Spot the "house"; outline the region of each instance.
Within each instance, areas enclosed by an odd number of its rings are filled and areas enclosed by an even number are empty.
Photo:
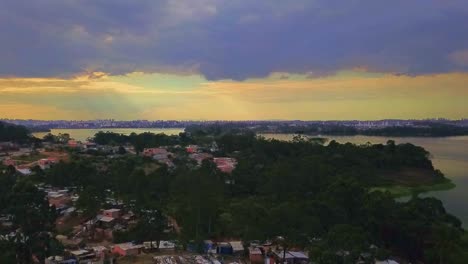
[[[204,240],[203,244],[203,248],[205,253],[216,253],[216,248],[213,242],[214,241],[208,240]]]
[[[186,147],[186,152],[189,153],[194,153],[198,152],[198,146],[196,145],[190,145]]]
[[[130,242],[128,243],[117,244],[113,246],[112,252],[121,256],[133,256],[138,255],[140,254],[142,249],[145,246],[141,245],[136,245]]]
[[[282,263],[286,262],[288,264],[304,264],[309,262],[309,258],[308,257],[304,252],[296,251],[286,251],[286,254],[282,251],[276,251],[275,253],[274,251],[275,259],[276,259],[278,263]]]
[[[264,262],[264,259],[262,251],[257,247],[253,247],[249,248],[249,259],[251,263],[258,263],[260,264]]]
[[[399,264],[398,262],[390,259],[385,260],[380,261],[376,260],[375,263],[376,264]]]
[[[166,251],[171,251],[175,250],[176,246],[176,244],[170,241],[160,241],[159,244],[159,250]]]
[[[97,149],[97,144],[93,142],[85,142],[84,145],[85,149]]]
[[[30,169],[30,168],[23,166],[17,166],[16,169],[16,171],[22,175],[26,176],[31,174],[32,173]]]
[[[54,205],[57,208],[62,207],[70,203],[71,202],[71,198],[66,194],[57,192],[48,192],[47,196],[48,200],[50,206]]]
[[[175,243],[174,243],[170,241],[160,241],[158,246],[157,241],[147,241],[142,243],[145,249],[152,249],[157,248],[162,251],[174,251],[176,247]]]
[[[72,148],[77,148],[79,146],[79,142],[78,142],[74,140],[69,140],[67,143],[68,146]]]
[[[228,243],[231,245],[232,251],[234,254],[239,254],[244,252],[244,247],[241,241],[232,241]]]
[[[216,253],[218,254],[225,255],[229,255],[233,254],[233,250],[232,246],[229,243],[223,242],[218,244],[216,248]]]
[[[219,158],[214,158],[213,160],[219,170],[225,173],[231,173],[234,169],[237,164],[237,162],[234,158],[224,157],[217,157]]]
[[[59,159],[50,157],[45,159],[41,159],[38,161],[38,165],[39,165],[41,169],[45,169],[50,168],[51,165],[54,164],[58,163]]]
[[[113,226],[114,225],[116,221],[115,218],[107,216],[100,215],[100,216],[96,217],[98,218],[97,223],[99,227],[109,228]]]
[[[4,152],[11,151],[15,151],[19,150],[19,148],[17,144],[10,142],[0,142],[0,151]]]
[[[152,157],[156,156],[154,155],[160,156],[160,155],[164,156],[165,154],[166,158],[169,154],[169,152],[164,148],[145,148],[143,151],[143,156]]]
[[[106,254],[110,252],[109,249],[103,246],[96,246],[92,247],[92,249],[96,256],[97,257],[101,259],[104,259],[106,255]]]
[[[85,260],[89,260],[95,258],[95,253],[87,250],[81,249],[78,250],[70,251],[70,254],[80,263]]]
[[[204,159],[205,160],[210,159],[214,156],[208,153],[193,153],[189,155],[189,158],[196,161],[198,165],[201,165]]]
[[[113,209],[108,209],[103,211],[103,216],[114,218],[119,218],[120,216],[121,210],[116,208],[111,208]]]
[[[14,166],[16,165],[16,161],[12,159],[6,158],[8,159],[3,160],[3,165],[8,166]]]
[[[70,259],[66,260],[61,256],[51,256],[47,258],[46,258],[44,263],[47,264],[78,264],[78,260],[74,259]]]

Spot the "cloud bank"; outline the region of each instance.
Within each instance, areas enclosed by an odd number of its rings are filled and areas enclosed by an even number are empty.
[[[468,6],[464,0],[413,0],[378,1],[372,0],[349,1],[327,0],[298,0],[294,1],[264,0],[255,1],[245,0],[142,0],[138,1],[118,0],[48,0],[38,1],[16,0],[0,0],[0,32],[2,41],[0,45],[0,75],[6,77],[70,77],[78,73],[100,71],[115,75],[133,72],[190,74],[198,73],[208,80],[232,79],[239,80],[267,76],[274,72],[300,73],[315,76],[323,76],[347,69],[364,67],[371,71],[380,72],[402,73],[412,75],[468,71],[466,52],[468,47]]]

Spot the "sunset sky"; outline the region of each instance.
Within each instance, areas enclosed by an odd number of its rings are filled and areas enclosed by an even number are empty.
[[[0,0],[0,118],[43,119],[91,119],[112,118],[121,120],[138,119],[234,119],[301,119],[305,120],[346,119],[420,118],[434,117],[468,118],[468,2],[464,0],[401,0],[387,1],[365,0],[135,0]]]

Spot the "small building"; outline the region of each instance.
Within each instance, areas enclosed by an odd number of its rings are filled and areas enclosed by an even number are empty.
[[[388,260],[380,260],[382,261],[377,260],[376,259],[375,264],[399,264],[398,262],[390,259],[386,259]]]
[[[159,250],[164,251],[174,251],[176,248],[176,244],[170,241],[160,241],[159,244]]]
[[[103,246],[93,246],[92,249],[96,256],[97,257],[101,259],[104,259],[106,255],[110,252],[108,248]]]
[[[214,243],[212,242],[214,241],[208,240],[204,240],[203,245],[203,249],[205,253],[216,253],[216,248]]]
[[[47,196],[48,200],[50,206],[54,205],[57,208],[61,208],[70,203],[71,200],[69,196],[66,194],[55,192],[49,192]]]
[[[209,159],[213,158],[213,155],[212,155],[208,153],[193,153],[189,155],[189,158],[196,161],[198,165],[201,165],[203,161]]]
[[[160,241],[158,246],[158,242],[156,241],[147,241],[142,243],[145,249],[153,249],[157,248],[162,251],[174,251],[176,247],[175,243],[174,243],[170,241]]]
[[[234,255],[235,254],[240,254],[244,252],[244,247],[241,241],[232,241],[228,243],[232,246],[231,247]]]
[[[145,148],[143,151],[143,156],[152,157],[154,157],[156,155],[166,155],[166,158],[169,154],[169,152],[164,148]]]
[[[133,256],[138,255],[140,254],[142,249],[145,246],[141,245],[136,245],[132,243],[123,243],[121,244],[117,244],[113,246],[112,252],[121,256]]]
[[[85,142],[84,144],[84,148],[87,149],[97,149],[97,144],[93,142]]]
[[[89,260],[95,258],[95,253],[87,250],[80,249],[78,250],[70,251],[70,254],[80,263],[82,262],[80,261]]]
[[[304,252],[296,251],[286,251],[286,254],[282,251],[277,251],[275,252],[274,252],[276,260],[278,260],[276,262],[282,263],[286,262],[288,264],[305,264],[309,262],[309,258],[308,257]],[[285,259],[282,258],[285,257]]]
[[[223,242],[218,244],[216,248],[216,253],[222,255],[231,255],[233,254],[233,250],[232,246],[229,243]]]
[[[225,173],[231,173],[235,168],[237,164],[237,162],[234,158],[224,157],[217,157],[219,158],[214,158],[213,160],[219,170]]]
[[[189,153],[194,153],[198,152],[198,146],[196,145],[190,145],[186,147],[186,152]]]
[[[3,165],[8,166],[16,166],[16,161],[12,159],[6,158],[8,159],[3,160]]]
[[[72,148],[76,148],[80,145],[79,144],[76,140],[69,140],[67,143],[68,146]]]
[[[47,258],[46,258],[44,263],[47,264],[78,264],[78,260],[74,259],[69,259],[65,260],[64,257],[60,256],[51,256]]]
[[[116,223],[115,218],[107,216],[99,216],[98,219],[97,223],[99,227],[106,228],[110,228]]]
[[[103,211],[103,216],[114,218],[119,218],[121,213],[121,209],[113,208],[112,209],[108,209]]]
[[[260,264],[264,262],[264,259],[262,251],[257,247],[253,247],[249,248],[249,259],[251,263],[256,263]]]
[[[31,174],[32,173],[30,169],[31,168],[21,166],[17,166],[16,169],[16,171],[22,175],[26,176]]]
[[[39,165],[41,169],[46,169],[50,168],[51,165],[54,164],[58,163],[59,160],[57,158],[53,158],[49,157],[50,158],[41,159],[38,161],[38,165]]]

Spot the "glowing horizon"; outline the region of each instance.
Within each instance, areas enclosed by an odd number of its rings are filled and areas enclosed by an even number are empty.
[[[228,80],[210,81],[198,74],[183,75],[164,73],[146,73],[136,72],[123,75],[108,75],[104,73],[92,73],[67,79],[55,78],[8,78],[0,79],[0,104],[1,118],[73,120],[109,119],[127,120],[142,119],[157,120],[165,119],[178,120],[271,120],[275,119],[288,120],[298,119],[305,120],[338,120],[421,119],[435,117],[458,119],[468,117],[468,104],[464,103],[468,95],[466,84],[468,80],[468,73],[452,73],[412,76],[369,72],[361,70],[353,70],[340,72],[324,77],[313,77],[303,74],[273,73],[264,78],[253,78],[242,81]]]

